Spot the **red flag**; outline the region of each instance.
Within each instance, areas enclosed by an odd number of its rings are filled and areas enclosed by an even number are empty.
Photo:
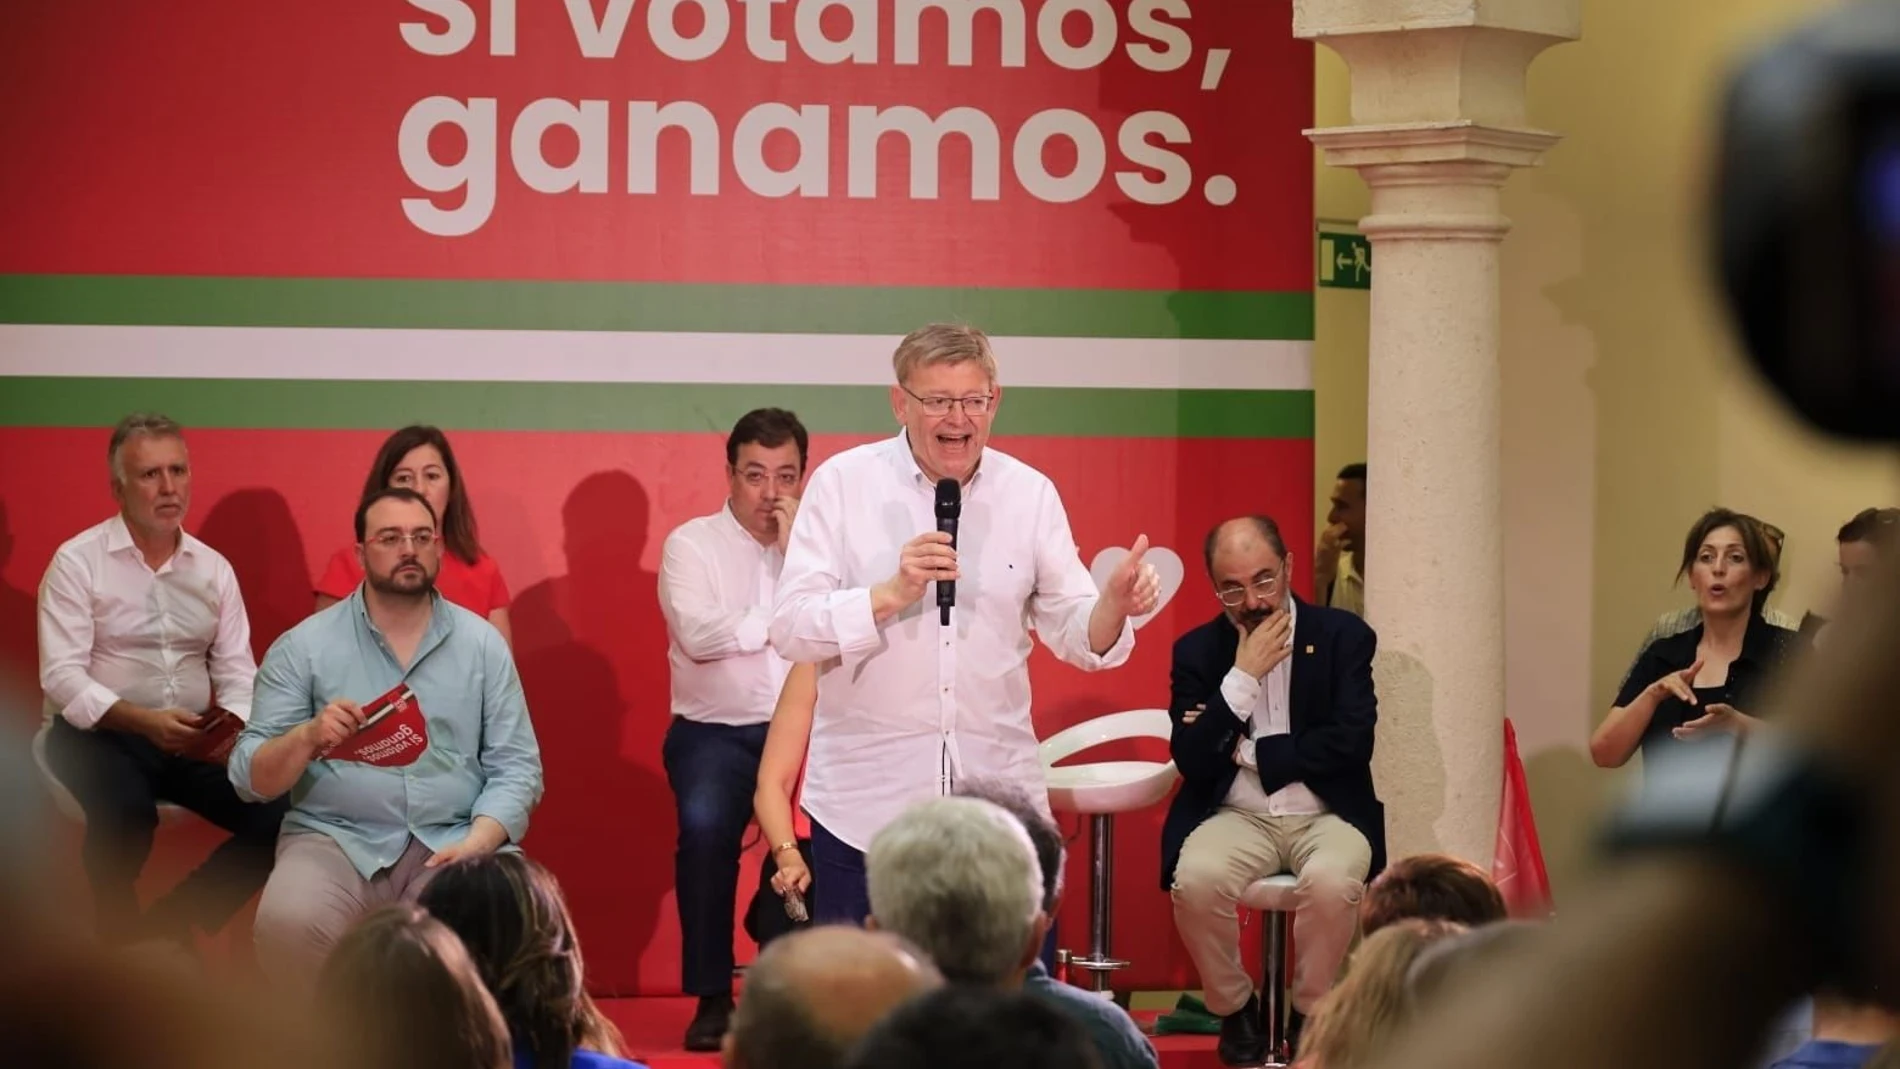
[[[1537,834],[1523,768],[1512,723],[1505,719],[1504,781],[1492,876],[1504,899],[1511,917],[1540,919],[1551,915],[1553,907],[1551,889]]]

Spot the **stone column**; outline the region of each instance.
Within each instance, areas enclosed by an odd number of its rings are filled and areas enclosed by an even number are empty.
[[[1295,33],[1334,48],[1351,67],[1353,126],[1308,131],[1330,165],[1357,169],[1369,186],[1371,213],[1360,224],[1373,247],[1368,416],[1367,610],[1381,643],[1376,669],[1381,714],[1374,773],[1386,807],[1390,855],[1442,850],[1490,866],[1500,803],[1505,654],[1499,440],[1499,250],[1510,223],[1500,212],[1501,187],[1513,169],[1535,165],[1558,136],[1528,128],[1524,120],[1525,68],[1545,47],[1578,37],[1578,0],[1295,0]]]

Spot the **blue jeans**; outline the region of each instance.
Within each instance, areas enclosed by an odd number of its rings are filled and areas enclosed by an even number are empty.
[[[864,854],[838,839],[814,820],[812,824],[813,892],[812,912],[814,924],[841,924],[860,927],[870,914]]]
[[[736,726],[704,723],[675,717],[668,729],[662,747],[663,763],[676,800],[679,827],[676,851],[676,897],[682,936],[682,984],[685,994],[702,997],[731,995],[734,969],[734,915],[744,834],[753,816],[753,797],[768,724]]]

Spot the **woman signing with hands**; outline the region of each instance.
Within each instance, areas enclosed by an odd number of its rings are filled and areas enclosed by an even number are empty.
[[[1610,712],[1590,738],[1591,757],[1601,767],[1621,767],[1640,748],[1647,767],[1676,746],[1711,735],[1741,736],[1759,723],[1746,713],[1766,676],[1782,662],[1800,640],[1795,632],[1770,624],[1761,611],[1778,578],[1779,550],[1759,520],[1723,508],[1703,515],[1688,532],[1678,577],[1687,576],[1697,599],[1702,623],[1690,630],[1653,641],[1640,656]]]

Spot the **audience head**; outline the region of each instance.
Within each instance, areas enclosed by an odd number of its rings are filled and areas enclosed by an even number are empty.
[[[509,1069],[513,1052],[504,1019],[462,943],[448,927],[413,904],[377,909],[361,918],[334,946],[317,980],[318,1018],[329,1022],[332,1038],[344,1047],[344,1063],[359,1069]]]
[[[1466,930],[1460,924],[1442,920],[1404,919],[1387,926],[1365,938],[1351,958],[1343,979],[1321,999],[1301,1039],[1298,1059],[1328,1069],[1356,1069],[1374,1064],[1390,1039],[1408,1019],[1407,976],[1415,961],[1433,944]]]
[[[1248,632],[1285,604],[1290,594],[1289,582],[1293,565],[1278,524],[1270,517],[1256,515],[1230,519],[1215,526],[1204,539],[1204,562],[1216,594],[1228,618],[1244,631]]]
[[[128,527],[137,535],[161,539],[176,536],[189,509],[191,494],[191,468],[181,426],[164,415],[136,412],[118,421],[110,436],[108,453],[111,490]]]
[[[1366,502],[1366,466],[1363,462],[1345,465],[1338,473],[1330,498],[1330,508],[1326,518],[1328,525],[1339,525],[1343,530],[1341,546],[1348,551],[1357,553],[1363,546]]]
[[[1423,951],[1413,963],[1406,978],[1408,1001],[1414,1007],[1425,1006],[1475,977],[1494,968],[1500,959],[1523,947],[1543,926],[1525,921],[1505,921],[1467,930],[1442,940]]]
[[[471,565],[481,554],[477,524],[461,472],[450,444],[441,430],[432,426],[410,425],[391,434],[378,451],[362,491],[364,499],[382,489],[403,488],[416,491],[426,499],[438,520],[439,534],[447,550]]]
[[[972,475],[990,434],[993,418],[1000,404],[1001,387],[997,384],[997,363],[987,335],[973,327],[951,324],[932,324],[912,332],[901,341],[892,358],[896,381],[890,392],[894,415],[905,431],[920,469],[932,482],[946,478],[965,481]]]
[[[923,955],[894,935],[843,926],[826,926],[795,931],[774,940],[763,949],[744,977],[744,989],[723,1044],[723,1061],[727,1069],[837,1069],[851,1047],[893,1007],[921,993],[942,986],[942,978]]]
[[[1018,981],[1033,959],[1046,929],[1042,876],[1030,835],[1012,815],[995,805],[972,798],[932,798],[910,806],[872,839],[865,860],[872,921],[878,929],[892,932],[920,946],[950,981],[992,985]]]
[[[1755,518],[1724,508],[1715,508],[1704,514],[1692,525],[1685,540],[1677,579],[1687,576],[1704,618],[1759,612],[1778,582],[1782,538],[1781,531]]]
[[[1034,804],[1025,790],[1011,782],[993,778],[962,781],[955,789],[955,795],[986,801],[1006,811],[1024,827],[1035,850],[1043,886],[1042,911],[1047,917],[1053,919],[1063,891],[1066,849],[1060,828]]]
[[[1883,1002],[1873,1001],[1878,989],[1870,988],[1868,994],[1850,994],[1837,987],[1816,991],[1813,997],[1811,1034],[1814,1040],[1865,1045],[1883,1045],[1891,1051],[1895,1043],[1900,1042],[1900,1015]]]
[[[309,1012],[231,985],[191,961],[153,962],[121,948],[107,950],[86,939],[7,947],[6,968],[0,970],[0,1045],[10,1066],[83,1069],[332,1069],[339,1062],[314,1041],[326,1022],[311,1022]]]
[[[621,1034],[599,1011],[584,988],[585,968],[571,917],[559,884],[548,870],[516,851],[459,861],[441,869],[425,887],[419,904],[458,935],[472,957],[487,988],[498,1003],[517,1047],[528,1053],[524,1064],[542,1069],[565,1069],[577,1047],[620,1056]]]
[[[914,1000],[896,1009],[873,1028],[846,1063],[851,1069],[1097,1069],[1101,1064],[1087,1035],[1070,1016],[1023,993],[953,985]]]
[[[778,538],[780,522],[778,507],[781,499],[797,497],[802,489],[808,455],[808,431],[792,412],[777,408],[759,408],[744,414],[736,423],[726,441],[726,465],[731,512],[745,530],[764,543]]]
[[[1900,508],[1869,508],[1858,513],[1841,527],[1837,535],[1838,561],[1845,591],[1852,596],[1865,589],[1874,572],[1877,562],[1891,550],[1900,534]]]
[[[1506,919],[1507,911],[1502,895],[1488,875],[1474,863],[1445,854],[1417,854],[1391,863],[1367,888],[1360,905],[1360,928],[1366,936],[1403,919],[1446,920],[1474,928]]]
[[[354,522],[359,555],[368,585],[383,595],[401,597],[423,597],[432,590],[441,565],[442,547],[435,511],[419,492],[405,488],[384,488],[367,495],[359,505]]]

